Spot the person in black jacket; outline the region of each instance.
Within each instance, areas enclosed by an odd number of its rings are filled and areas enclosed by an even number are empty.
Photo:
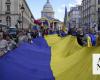
[[[77,32],[76,36],[77,38],[77,42],[82,46],[84,46],[83,37],[84,39],[84,34],[82,30],[80,29],[78,29]]]

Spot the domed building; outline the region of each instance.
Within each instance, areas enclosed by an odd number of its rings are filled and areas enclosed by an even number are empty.
[[[51,18],[54,18],[54,13],[52,5],[51,5],[49,0],[47,0],[46,4],[45,4],[41,13],[41,17],[49,18],[47,17]]]
[[[50,29],[54,31],[58,30],[59,27],[61,27],[61,21],[55,18],[54,15],[54,11],[52,6],[49,0],[47,0],[46,4],[43,6],[43,10],[41,12],[41,18],[39,20],[41,21],[42,25],[43,26]]]

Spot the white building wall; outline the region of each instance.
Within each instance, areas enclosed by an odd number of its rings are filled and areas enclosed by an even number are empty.
[[[23,25],[25,25],[22,27],[27,28],[31,25],[29,24],[33,24],[33,22],[31,18],[31,16],[33,16],[31,12],[28,7],[28,5],[25,5],[28,3],[25,3],[25,0],[10,0],[11,4],[10,11],[11,9],[10,14],[5,14],[5,13],[7,9],[6,4],[5,4],[7,0],[0,0],[0,20],[2,20],[2,24],[7,24],[6,21],[6,17],[9,16],[11,17],[11,26],[15,26],[16,25],[20,15],[21,15],[21,10],[20,9],[23,2],[25,9],[25,10],[23,15],[24,19]],[[21,27],[21,26],[22,25],[18,26]],[[20,18],[22,18],[21,16]]]

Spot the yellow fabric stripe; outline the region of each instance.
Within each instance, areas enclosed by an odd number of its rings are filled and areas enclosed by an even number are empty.
[[[53,73],[54,76],[56,80],[100,80],[100,76],[93,76],[92,73],[92,54],[95,53],[100,53],[100,47],[83,47],[79,46],[75,37],[69,36],[68,36],[62,39],[60,37],[59,39],[57,35],[53,35],[51,36],[46,36],[45,38],[50,46],[51,46],[52,53],[50,54],[52,54],[51,59],[51,66]]]
[[[45,36],[45,38],[47,41],[50,47],[51,46],[52,46],[57,43],[61,40],[60,36],[59,38],[57,34],[53,35],[49,35]]]

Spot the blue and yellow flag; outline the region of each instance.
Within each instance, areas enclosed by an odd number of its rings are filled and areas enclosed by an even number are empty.
[[[56,35],[47,35],[49,36],[45,36],[45,38],[40,37],[35,39],[33,39],[33,44],[31,44],[25,43],[21,44],[21,46],[14,50],[8,53],[1,57],[0,58],[0,80],[100,80],[100,76],[92,75],[92,54],[96,53],[100,53],[100,47],[83,47],[78,44],[77,41],[76,37],[72,36],[68,36],[64,38],[61,38]]]

